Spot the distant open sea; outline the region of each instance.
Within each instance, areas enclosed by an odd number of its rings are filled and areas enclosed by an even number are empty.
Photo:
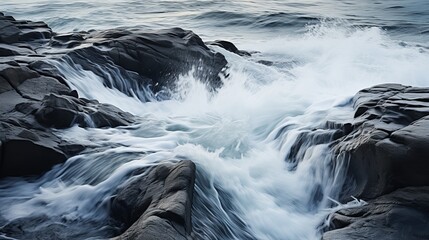
[[[287,0],[281,1],[269,0],[265,1],[235,0],[230,1],[210,0],[187,0],[179,1],[165,0],[157,1],[97,0],[78,1],[74,0],[61,1],[3,0],[1,4],[1,10],[18,18],[44,21],[56,31],[62,32],[76,30],[103,29],[122,26],[157,29],[161,28],[180,27],[190,29],[201,35],[208,40],[216,38],[245,41],[249,39],[263,40],[268,38],[293,35],[305,32],[307,27],[321,22],[333,22],[340,25],[358,28],[377,27],[398,39],[426,43],[429,37],[429,2],[420,0],[388,0],[384,1],[354,0],[321,0],[295,1]]]

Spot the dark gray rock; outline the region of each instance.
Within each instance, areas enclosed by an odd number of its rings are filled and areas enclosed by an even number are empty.
[[[29,79],[27,80],[17,87],[17,89],[22,95],[25,98],[37,100],[43,100],[47,93],[58,94],[68,94],[71,90],[65,85],[59,82],[55,79],[50,77],[42,76],[35,78]]]
[[[77,124],[82,127],[114,127],[128,125],[134,121],[134,117],[130,113],[124,112],[114,106],[106,104],[100,104],[98,101],[94,100],[79,99],[72,96],[50,94],[45,96],[40,107],[35,114],[37,121],[43,125],[48,127],[63,128],[67,128]]]
[[[10,45],[4,44],[0,44],[0,57],[4,57],[20,55],[27,55],[34,54],[36,53],[32,50],[24,47]]]
[[[16,105],[26,101],[28,99],[25,99],[13,89],[11,85],[9,85],[10,87],[10,89],[0,94],[0,102],[3,104],[0,104],[0,112],[1,112],[3,116],[0,116],[0,118],[2,117],[6,117],[6,113],[14,110],[14,109]],[[1,77],[0,79],[1,81]]]
[[[10,17],[0,15],[0,33],[1,31],[0,39],[0,43],[13,43],[19,41],[19,35],[20,31],[18,27],[14,25],[11,21],[15,20],[14,19]]]
[[[11,86],[16,90],[20,84],[22,84],[25,80],[33,78],[36,78],[40,76],[37,72],[31,70],[25,66],[14,66],[7,64],[0,64],[0,76],[10,83]]]
[[[252,55],[248,52],[241,50],[240,50],[232,43],[228,41],[222,40],[215,40],[217,41],[208,42],[207,44],[209,45],[218,46],[225,49],[226,50],[241,56],[250,56]]]
[[[344,200],[351,195],[365,199],[371,199],[393,191],[399,188],[410,186],[424,186],[429,184],[429,175],[426,170],[429,169],[429,162],[427,158],[429,151],[427,147],[429,142],[428,128],[429,124],[429,88],[416,88],[393,84],[385,84],[362,90],[354,97],[355,117],[351,131],[336,142],[332,147],[338,155],[342,154],[346,157],[343,161],[349,161],[347,172],[348,180],[345,185],[343,196]]]
[[[42,61],[44,56],[36,53],[33,49],[51,48],[49,44],[53,33],[46,24],[41,22],[18,21],[11,17],[0,14],[0,139],[1,143],[0,177],[13,176],[39,175],[50,169],[54,165],[62,162],[85,148],[78,144],[67,142],[54,135],[49,127],[64,128],[77,124],[83,127],[113,127],[130,124],[133,120],[133,116],[110,105],[84,99],[79,99],[76,91],[71,91],[63,77],[57,69],[49,63]],[[84,40],[73,35],[69,39]],[[56,39],[63,39],[59,35]]]
[[[114,218],[123,223],[125,232],[114,239],[190,239],[190,235],[192,230],[191,215],[191,208],[195,175],[195,164],[191,161],[185,160],[175,164],[161,164],[151,169],[149,173],[142,176],[136,179],[122,188],[112,202],[111,214]]]
[[[55,136],[48,127],[65,128],[77,124],[86,127],[112,127],[130,124],[135,119],[132,115],[124,112],[113,106],[83,99],[79,99],[72,95],[77,95],[72,92],[68,95],[60,95],[56,93],[69,89],[52,78],[46,77],[39,77],[26,80],[18,87],[19,93],[13,88],[0,94],[1,107],[0,126],[0,137],[2,152],[0,170],[0,177],[9,176],[20,176],[41,174],[48,170],[54,165],[65,161],[69,157],[84,149],[78,145],[64,141]],[[42,101],[38,100],[45,95]]]
[[[13,90],[13,88],[9,82],[4,78],[0,76],[0,94],[8,91]]]
[[[58,138],[51,130],[44,127],[37,122],[33,114],[40,108],[40,102],[23,98],[13,90],[0,94],[0,101],[6,98],[8,104],[2,105],[0,119],[0,140],[2,143],[0,147],[2,153],[0,159],[0,177],[13,176],[39,175],[47,171],[54,165],[64,162],[67,158],[72,156],[83,150],[83,148],[79,148],[77,144],[71,143]]]
[[[364,206],[355,208],[343,209],[331,215],[331,231],[324,233],[323,240],[339,240],[348,239],[352,240],[369,239],[403,239],[416,240],[429,239],[429,228],[427,227],[429,223],[429,187],[408,187],[393,192],[370,201]]]
[[[66,154],[59,147],[61,140],[51,133],[41,130],[28,128],[16,122],[15,123],[7,122],[0,120],[0,130],[1,151],[0,177],[11,176],[19,176],[38,175],[47,171],[54,165],[64,162],[67,158]]]
[[[67,83],[65,79],[64,79],[62,75],[56,67],[46,62],[38,60],[35,61],[30,63],[29,62],[28,67],[31,69],[37,72],[41,75],[57,79],[58,81],[59,82],[65,85],[67,85]]]
[[[15,56],[21,62],[27,63],[29,67],[42,75],[55,78],[65,84],[63,77],[54,68],[44,61],[46,55],[66,61],[73,65],[77,65],[96,74],[104,80],[104,84],[108,87],[115,88],[131,96],[137,95],[142,101],[151,100],[147,95],[138,93],[150,90],[162,99],[169,96],[169,90],[175,87],[176,82],[181,75],[191,74],[207,84],[209,88],[214,89],[222,85],[220,75],[226,66],[227,62],[222,54],[211,51],[204,43],[199,36],[191,31],[178,28],[156,31],[129,30],[121,28],[109,30],[60,34],[53,33],[46,24],[41,22],[19,21],[7,16],[0,16],[0,20],[8,30],[3,33],[5,41],[0,42],[0,56]],[[230,47],[234,44],[224,41],[219,41],[218,43]],[[39,39],[44,39],[43,44],[40,43]],[[33,49],[38,49],[36,53]]]
[[[78,99],[75,91],[71,91],[69,87],[52,77],[43,75],[24,65],[0,64],[0,114],[0,135],[1,147],[0,168],[0,177],[13,176],[39,175],[49,170],[53,165],[62,163],[69,157],[84,149],[82,146],[64,141],[55,136],[50,129],[42,124],[58,127],[69,127],[76,123],[82,126],[107,127],[131,124],[133,116],[107,104],[101,104],[96,101]],[[66,106],[60,106],[61,100],[72,102]],[[69,119],[77,118],[76,122]]]
[[[60,138],[54,134],[51,128],[66,128],[76,124],[83,127],[113,127],[131,124],[135,117],[113,106],[96,101],[80,98],[76,91],[71,91],[64,78],[53,63],[63,61],[90,71],[102,78],[107,87],[115,88],[131,96],[148,88],[157,94],[174,85],[179,76],[190,72],[214,89],[222,84],[219,75],[227,65],[223,55],[211,51],[195,33],[178,28],[148,32],[121,29],[63,34],[54,34],[47,25],[41,22],[18,21],[11,17],[0,14],[0,103],[0,177],[38,175],[81,151],[86,147]],[[111,205],[111,214],[115,222],[122,222],[122,232],[116,239],[189,239],[192,231],[191,216],[193,188],[195,177],[195,166],[190,160],[177,163],[166,163],[153,167],[148,174],[138,177],[119,190]],[[1,227],[0,232],[19,238],[26,239],[52,237],[62,239],[75,238],[79,239],[79,231],[68,231],[61,224],[37,228],[47,220],[37,216],[24,219],[17,219]],[[149,100],[144,96],[138,96],[144,101]],[[106,237],[118,235],[109,233]],[[53,231],[40,231],[49,228]]]
[[[96,32],[92,32],[86,35],[85,40],[81,43],[91,46],[83,48],[81,47],[68,53],[74,63],[78,63],[85,69],[93,72],[104,79],[108,79],[112,74],[106,75],[106,69],[100,69],[99,66],[107,63],[114,67],[123,75],[128,77],[129,84],[136,87],[144,87],[149,85],[152,91],[156,93],[166,88],[174,87],[176,81],[180,75],[187,74],[192,70],[194,76],[206,83],[213,88],[219,87],[222,83],[219,76],[226,64],[227,63],[223,55],[211,51],[203,42],[200,37],[191,31],[180,29],[182,28],[175,28],[171,29],[151,32],[133,31],[122,29],[118,29]],[[118,80],[111,82],[106,80],[105,84],[110,87],[114,87],[125,93],[130,94],[128,89],[123,87],[124,86]]]
[[[11,44],[21,42],[25,42],[39,40],[50,39],[52,35],[52,30],[43,22],[21,21],[16,21],[13,17],[9,16],[4,16],[2,13],[0,16],[0,43]]]
[[[107,239],[116,230],[109,227],[103,227],[97,222],[85,220],[75,221],[71,222],[63,218],[58,218],[54,219],[45,215],[34,216],[18,218],[8,222],[0,227],[0,240],[3,234],[7,236],[3,239],[36,239],[40,240],[47,239],[63,240],[78,239]],[[88,228],[94,229],[88,233]]]
[[[42,96],[50,92],[59,92],[64,90],[68,90],[68,87],[59,83],[54,79],[44,77],[24,66],[18,66],[6,64],[0,64],[0,79],[1,83],[0,100],[1,104],[0,111],[0,139],[1,143],[0,177],[12,176],[38,175],[50,169],[53,165],[64,162],[67,158],[67,154],[60,149],[59,145],[62,141],[52,133],[38,124],[35,120],[32,114],[41,104],[37,101]]]
[[[337,156],[345,156],[336,161],[348,161],[346,172],[347,180],[343,187],[341,201],[347,201],[350,195],[367,200],[369,204],[361,207],[340,210],[332,215],[329,229],[323,236],[324,240],[345,239],[429,239],[429,231],[427,227],[429,223],[429,158],[429,88],[417,88],[395,84],[384,84],[365,89],[356,94],[353,100],[355,109],[355,118],[350,130],[345,132],[332,146]]]

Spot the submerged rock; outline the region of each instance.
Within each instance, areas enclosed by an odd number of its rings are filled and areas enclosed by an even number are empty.
[[[21,239],[48,239],[63,240],[78,239],[76,240],[85,239],[108,239],[116,229],[112,228],[108,226],[101,230],[98,223],[86,220],[74,221],[70,221],[63,217],[59,217],[53,220],[52,216],[41,215],[37,216],[21,217],[8,222],[0,227],[0,240]],[[87,230],[91,228],[91,232]],[[6,235],[8,237],[1,238]]]
[[[149,173],[135,179],[121,189],[113,200],[111,208],[111,215],[123,224],[124,233],[114,239],[190,239],[192,229],[191,216],[193,190],[195,177],[195,164],[191,161],[185,160],[175,164],[160,164],[149,171]]]

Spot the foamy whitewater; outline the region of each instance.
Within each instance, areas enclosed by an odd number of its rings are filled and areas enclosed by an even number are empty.
[[[104,87],[102,79],[91,72],[83,70],[69,59],[52,60],[71,86],[83,97],[114,105],[139,117],[137,125],[107,129],[96,129],[75,127],[65,130],[57,130],[57,134],[85,145],[95,146],[97,150],[85,152],[68,160],[65,164],[57,166],[39,179],[33,180],[15,178],[0,182],[0,216],[9,220],[32,216],[46,216],[46,223],[68,224],[70,231],[82,231],[81,238],[98,239],[107,236],[112,229],[105,227],[108,216],[104,210],[118,186],[130,180],[129,176],[133,170],[167,161],[193,160],[197,166],[197,176],[194,197],[192,219],[196,237],[200,239],[319,239],[328,215],[339,208],[350,207],[365,203],[357,200],[349,203],[337,203],[340,187],[344,181],[344,168],[348,161],[331,153],[329,144],[335,129],[329,129],[327,122],[351,122],[353,118],[352,96],[361,89],[382,83],[400,83],[406,85],[429,86],[429,55],[427,46],[418,42],[400,40],[398,35],[391,36],[388,31],[376,26],[352,26],[348,20],[322,20],[302,26],[297,32],[267,38],[263,36],[235,39],[239,48],[254,52],[252,57],[244,58],[216,47],[211,48],[225,55],[229,64],[228,77],[223,79],[225,85],[216,92],[209,92],[204,84],[192,77],[192,72],[181,77],[177,88],[171,89],[172,99],[160,101],[150,92],[134,91],[135,97],[130,97],[117,90]],[[127,88],[127,82],[121,75],[111,74],[112,81],[121,81]],[[273,63],[265,66],[261,61]]]

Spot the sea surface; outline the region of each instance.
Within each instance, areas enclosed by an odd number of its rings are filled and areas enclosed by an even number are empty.
[[[54,62],[73,89],[77,89],[81,96],[112,104],[139,117],[139,122],[133,126],[110,129],[87,129],[76,127],[55,131],[59,135],[85,144],[97,146],[97,151],[83,153],[70,159],[63,165],[58,166],[39,179],[8,179],[0,181],[0,225],[19,219],[37,218],[39,227],[63,226],[60,237],[67,239],[97,239],[111,237],[116,228],[109,225],[105,206],[118,186],[127,181],[127,177],[132,170],[168,161],[192,160],[198,165],[192,219],[196,239],[320,239],[329,214],[337,209],[364,204],[360,201],[338,202],[340,187],[344,182],[344,170],[347,160],[331,153],[329,143],[334,131],[325,126],[328,121],[351,122],[353,118],[352,96],[360,90],[380,83],[398,83],[415,86],[429,86],[429,0],[364,0],[250,1],[190,0],[136,1],[119,0],[55,1],[1,0],[0,11],[19,19],[44,21],[57,32],[84,31],[119,27],[149,29],[180,27],[194,31],[205,41],[221,39],[234,42],[239,48],[253,53],[251,57],[241,57],[216,47],[211,48],[225,55],[229,63],[229,76],[224,81],[224,86],[215,93],[211,92],[197,79],[188,74],[182,76],[170,100],[144,102],[103,86],[101,79],[93,73],[63,61]]]

